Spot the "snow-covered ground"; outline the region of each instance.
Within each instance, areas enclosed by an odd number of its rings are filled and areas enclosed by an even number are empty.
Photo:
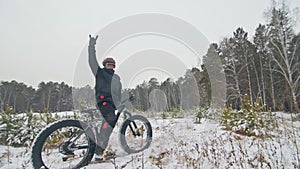
[[[65,112],[61,112],[51,113],[52,117],[57,117],[55,116],[62,117],[69,117],[67,116],[71,117],[69,116],[74,116],[74,112],[72,111],[63,111]],[[21,113],[16,116],[18,117],[22,117],[28,115],[25,113]],[[40,113],[33,113],[34,116],[40,116]]]
[[[177,119],[173,118],[163,119],[157,119],[151,118],[149,119],[153,128],[153,140],[151,145],[148,149],[141,153],[128,155],[121,149],[118,139],[119,123],[116,127],[111,137],[110,142],[112,150],[116,151],[117,157],[114,162],[97,163],[93,162],[84,168],[89,169],[105,169],[124,168],[128,169],[145,168],[145,169],[152,168],[219,168],[298,168],[300,152],[298,149],[300,140],[300,122],[291,123],[290,116],[283,113],[277,113],[279,118],[279,128],[273,131],[275,137],[267,138],[245,137],[223,130],[216,121],[203,119],[201,124],[194,124],[194,116]],[[31,168],[28,149],[24,148],[17,148],[4,146],[0,146],[0,168],[14,169],[19,168]]]

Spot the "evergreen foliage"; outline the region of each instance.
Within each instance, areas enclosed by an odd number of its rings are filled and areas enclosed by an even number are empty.
[[[59,115],[56,113],[52,113],[47,109],[41,112],[37,113],[33,113],[32,109],[26,113],[18,114],[13,113],[12,109],[9,105],[5,106],[5,111],[0,112],[0,144],[4,145],[17,146],[24,146],[29,147],[34,139],[41,130],[47,125],[58,120],[65,118],[73,118],[75,119],[80,117],[80,114],[74,112],[72,115]]]
[[[272,136],[272,130],[277,127],[275,114],[270,111],[266,111],[265,105],[260,104],[262,101],[260,97],[259,99],[252,104],[250,103],[250,99],[248,95],[246,93],[244,96],[243,103],[243,107],[240,108],[240,110],[234,110],[231,105],[228,107],[224,106],[222,113],[220,122],[224,127],[226,130],[230,130],[239,134],[250,136],[256,136],[261,137],[268,136]]]

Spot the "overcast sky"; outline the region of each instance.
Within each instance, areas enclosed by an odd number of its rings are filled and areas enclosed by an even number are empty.
[[[231,36],[232,32],[238,27],[243,27],[249,34],[252,38],[255,29],[259,23],[266,23],[262,13],[270,7],[270,0],[197,0],[181,1],[169,0],[133,1],[129,0],[123,1],[104,1],[96,0],[92,1],[76,0],[0,0],[0,80],[16,80],[35,87],[42,81],[63,81],[68,84],[72,85],[74,77],[74,73],[78,59],[88,42],[88,34],[94,34],[107,25],[123,17],[143,13],[159,13],[166,14],[180,18],[188,22],[194,26],[205,35],[209,42],[218,42],[224,37]],[[300,0],[289,0],[288,3],[291,9],[300,6]],[[299,23],[295,31],[300,32]],[[141,44],[145,39],[140,39]]]

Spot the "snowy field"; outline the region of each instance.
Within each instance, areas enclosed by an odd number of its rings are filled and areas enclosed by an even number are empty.
[[[119,168],[132,169],[143,168],[147,169],[164,168],[206,168],[299,168],[299,160],[300,124],[299,122],[291,122],[290,116],[283,113],[277,113],[279,124],[279,128],[273,131],[273,138],[261,138],[241,136],[228,131],[223,130],[216,121],[203,119],[201,124],[194,124],[194,117],[158,119],[151,118],[149,119],[153,128],[153,140],[150,148],[141,153],[128,155],[121,149],[118,139],[119,123],[116,127],[110,141],[110,145],[117,155],[114,160],[103,163],[97,163],[93,162],[84,168],[89,169],[110,169]],[[15,169],[20,168],[32,168],[29,158],[30,154],[30,150],[25,148],[17,148],[4,146],[0,146],[0,168]]]

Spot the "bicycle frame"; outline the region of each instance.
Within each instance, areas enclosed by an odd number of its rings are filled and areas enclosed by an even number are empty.
[[[87,129],[92,128],[95,133],[94,133],[96,138],[94,139],[97,139],[99,133],[97,131],[99,130],[97,130],[99,126],[96,125],[94,126],[93,127],[94,123],[88,123],[86,128],[84,130],[80,131],[76,137],[74,139],[73,136],[78,133],[73,133],[67,142],[70,143],[67,147],[68,149],[73,151],[77,150],[84,149],[88,148],[88,145],[81,145],[75,146],[74,143]],[[125,119],[132,117],[132,114],[129,112],[125,110],[127,110],[124,104],[121,104],[117,109],[118,111],[116,115],[117,117],[117,121],[119,120],[119,116],[122,114],[124,114],[127,118]],[[96,118],[95,119],[94,113],[100,111],[97,109],[89,109],[81,111],[82,113],[86,113],[90,115],[92,121],[99,120],[101,120]],[[141,135],[138,130],[137,134],[136,132],[131,125],[129,126],[131,131],[134,136],[139,136]],[[135,122],[133,122],[134,127],[137,128],[137,126]],[[98,122],[100,121],[96,121],[96,123]]]

